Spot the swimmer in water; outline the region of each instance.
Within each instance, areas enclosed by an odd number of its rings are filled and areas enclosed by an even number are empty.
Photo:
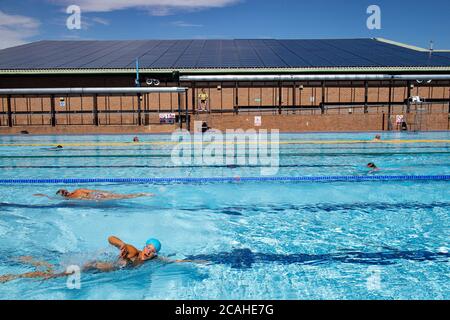
[[[381,141],[381,135],[377,134],[374,138],[373,140],[376,142]]]
[[[136,136],[133,138],[133,142],[140,142],[139,138]]]
[[[380,169],[372,162],[371,162],[367,164],[367,168],[371,169],[372,170],[368,173],[376,172],[374,171],[379,171]]]
[[[117,194],[106,191],[85,189],[77,189],[71,192],[67,190],[63,189],[59,189],[56,193],[56,195],[59,195],[66,199],[83,200],[93,200],[97,201],[106,200],[129,199],[140,197],[154,196],[154,194],[148,193],[126,194]],[[50,197],[44,194],[34,194],[34,196],[41,196]]]
[[[61,145],[57,145],[56,147],[46,148],[46,150],[57,151],[61,151],[63,148],[63,146]]]
[[[148,239],[145,244],[143,250],[139,250],[131,244],[127,244],[117,237],[113,236],[109,236],[108,242],[120,250],[120,254],[115,262],[107,262],[95,261],[89,262],[83,266],[81,271],[85,271],[110,272],[126,268],[132,268],[137,267],[151,260],[158,260],[165,263],[186,263],[190,262],[197,263],[206,263],[209,261],[197,260],[188,260],[184,259],[180,260],[174,260],[164,257],[159,257],[158,253],[161,249],[161,244],[159,240],[152,238]],[[19,262],[30,264],[38,269],[43,267],[43,270],[39,270],[22,274],[12,275],[12,274],[0,276],[0,283],[3,283],[18,279],[27,278],[40,278],[46,280],[48,279],[64,277],[74,273],[65,271],[58,273],[54,273],[54,266],[47,262],[36,261],[31,257],[26,256],[19,258]]]

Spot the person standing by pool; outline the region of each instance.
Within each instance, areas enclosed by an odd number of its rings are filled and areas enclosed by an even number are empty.
[[[198,97],[199,97],[200,103],[198,112],[199,111],[208,111],[208,105],[209,97],[204,88],[203,90],[202,88],[201,92]]]
[[[117,194],[106,191],[85,189],[77,189],[71,192],[65,189],[59,189],[56,193],[56,195],[59,195],[66,199],[81,200],[93,200],[97,201],[104,200],[109,200],[130,199],[140,197],[154,196],[154,194],[148,193],[124,194]],[[42,196],[49,197],[44,194],[34,194],[34,196]]]

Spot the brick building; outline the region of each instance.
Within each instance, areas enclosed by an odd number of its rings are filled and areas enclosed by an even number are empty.
[[[193,129],[194,120],[206,121],[210,127],[219,129],[234,128],[276,128],[286,132],[313,131],[375,131],[400,129],[396,122],[397,116],[402,115],[408,130],[449,130],[450,92],[450,51],[432,51],[381,39],[289,40],[164,40],[132,41],[42,41],[0,50],[0,133],[14,133],[26,130],[32,133],[80,133],[169,132],[178,127]],[[161,123],[161,115],[172,114],[177,118],[174,124]],[[207,96],[206,111],[199,110],[202,105],[199,96],[203,89]]]

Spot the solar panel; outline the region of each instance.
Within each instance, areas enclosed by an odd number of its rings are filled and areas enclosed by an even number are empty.
[[[292,68],[315,67],[423,67],[450,66],[450,52],[435,52],[431,55],[425,51],[414,50],[406,47],[372,39],[290,40],[256,39],[242,39],[238,40],[137,40],[115,41],[41,41],[6,49],[0,50],[0,69],[46,69],[79,68],[134,68],[138,56],[141,68],[177,69],[188,68]]]
[[[309,41],[311,40],[285,40],[281,42],[288,48],[305,61],[312,67],[327,67],[336,66],[332,60],[326,59],[320,55],[320,50]]]
[[[239,67],[250,68],[265,67],[265,66],[257,54],[254,49],[250,44],[249,40],[236,40],[235,43],[236,48],[239,61]]]

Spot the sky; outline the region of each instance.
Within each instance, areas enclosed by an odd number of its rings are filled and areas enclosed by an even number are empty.
[[[433,42],[434,49],[443,49],[450,50],[450,0],[322,0],[318,1],[304,0],[0,0],[0,49],[40,40],[112,40],[135,39],[294,39],[353,38],[367,38],[380,37],[426,48]],[[68,29],[66,22],[72,17],[66,11],[69,5],[77,5],[80,9],[81,29]],[[368,6],[377,5],[380,11],[379,29],[368,29],[367,20],[373,23],[373,11],[367,14]]]

